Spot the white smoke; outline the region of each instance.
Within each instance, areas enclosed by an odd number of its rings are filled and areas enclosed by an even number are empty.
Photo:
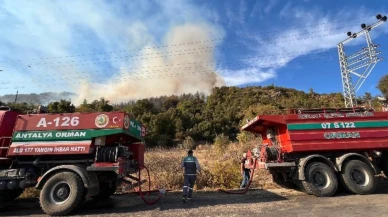
[[[220,32],[207,25],[195,25],[187,24],[172,28],[165,37],[165,44],[158,48],[154,48],[150,46],[144,48],[140,55],[147,58],[140,58],[131,66],[132,70],[124,69],[120,70],[114,77],[110,78],[104,83],[96,83],[87,81],[78,88],[78,96],[72,101],[78,105],[85,99],[89,101],[102,97],[114,103],[144,98],[175,94],[192,93],[197,91],[209,94],[213,87],[226,85],[223,78],[215,72],[214,48],[217,40],[211,40],[215,37],[220,38]],[[202,42],[200,43],[191,43],[193,42]]]

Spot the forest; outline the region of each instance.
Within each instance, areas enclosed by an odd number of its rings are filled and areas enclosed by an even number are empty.
[[[308,93],[294,89],[269,85],[270,86],[234,87],[214,87],[210,96],[200,93],[165,96],[144,99],[116,104],[111,104],[108,99],[101,98],[90,102],[86,100],[80,105],[76,107],[68,100],[62,99],[48,103],[47,108],[50,113],[78,112],[93,112],[124,111],[147,126],[148,135],[146,139],[149,146],[173,147],[188,141],[204,144],[213,143],[216,138],[221,136],[231,141],[236,141],[240,133],[239,128],[249,119],[259,114],[282,114],[289,108],[324,108],[343,107],[344,103],[342,93],[318,94],[312,88]],[[28,113],[37,108],[38,103],[24,102],[20,101],[16,103],[12,102],[4,103],[0,102],[0,105],[6,105],[22,113]],[[365,92],[364,96],[357,97],[358,105],[372,107],[377,110],[382,109],[377,97]],[[388,75],[384,75],[380,80],[377,86],[384,97],[388,96]]]

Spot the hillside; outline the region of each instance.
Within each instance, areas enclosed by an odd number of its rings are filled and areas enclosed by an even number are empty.
[[[76,94],[69,92],[54,93],[52,92],[43,92],[45,93],[35,94],[36,93],[30,94],[18,94],[17,101],[18,102],[22,102],[30,104],[34,104],[38,105],[39,104],[46,105],[51,102],[54,101],[58,101],[61,99],[65,99],[69,100],[72,97],[76,95]],[[8,94],[6,95],[0,96],[0,101],[5,103],[14,102],[15,100],[16,94]]]
[[[147,145],[154,146],[174,147],[179,144],[196,143],[212,143],[217,136],[223,136],[232,141],[236,141],[239,133],[239,129],[245,121],[258,114],[268,113],[273,114],[282,113],[284,108],[292,108],[343,107],[343,98],[341,93],[321,94],[316,93],[311,89],[309,93],[289,88],[277,87],[272,85],[263,87],[259,86],[242,88],[236,87],[219,87],[213,88],[212,93],[207,96],[201,93],[166,96],[151,98],[111,105],[108,100],[102,99],[90,102],[84,101],[84,103],[75,108],[67,99],[72,94],[67,92],[57,94],[51,93],[20,95],[18,102],[28,99],[30,103],[38,104],[53,96],[57,99],[65,99],[58,102],[53,102],[48,104],[49,111],[55,113],[80,111],[81,112],[106,111],[126,111],[147,126],[148,130]],[[11,106],[20,111],[25,112],[33,110],[34,106],[27,103],[11,104]],[[368,101],[379,107],[376,101],[367,93],[364,98],[359,98],[359,104]]]
[[[203,174],[197,180],[196,189],[234,188],[238,186],[241,180],[238,165],[242,153],[258,144],[260,139],[240,132],[239,128],[249,119],[259,114],[276,114],[283,113],[285,108],[343,107],[343,98],[341,93],[321,94],[316,93],[311,89],[308,93],[288,88],[272,86],[262,87],[258,86],[241,88],[235,87],[221,87],[213,88],[212,93],[207,96],[199,93],[157,97],[111,105],[108,100],[102,98],[89,102],[85,100],[83,104],[76,107],[66,100],[55,101],[48,104],[48,111],[54,113],[71,112],[114,111],[125,111],[146,125],[148,130],[147,141],[146,163],[151,169],[151,177],[153,188],[162,187],[175,190],[181,188],[182,178],[182,170],[177,163],[189,148],[195,148],[195,153],[203,167]],[[253,186],[263,188],[273,185],[271,176],[264,171],[256,173]],[[371,104],[376,110],[380,107],[376,99],[368,93],[358,99],[360,104]],[[22,112],[28,112],[37,107],[27,103],[7,104],[13,108]],[[27,191],[24,196],[29,198],[31,193],[36,195],[37,191]]]

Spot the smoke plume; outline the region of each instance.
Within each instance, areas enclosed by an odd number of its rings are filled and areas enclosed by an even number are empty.
[[[172,28],[165,37],[164,45],[157,47],[148,46],[141,50],[140,56],[145,58],[137,58],[130,66],[131,70],[125,69],[120,70],[115,76],[110,78],[104,83],[87,82],[79,87],[78,96],[72,101],[76,104],[80,104],[85,99],[89,101],[102,97],[114,103],[164,95],[191,93],[198,91],[208,95],[213,87],[225,85],[223,78],[215,72],[214,48],[217,40],[212,40],[212,36],[219,35],[217,31],[210,27],[205,25],[190,25],[186,24]]]

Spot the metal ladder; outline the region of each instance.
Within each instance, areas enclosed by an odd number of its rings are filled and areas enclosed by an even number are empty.
[[[0,137],[0,160],[9,160],[9,158],[5,157],[7,154],[7,152],[9,148],[9,146],[11,142],[12,137]],[[7,142],[8,140],[8,144]]]

